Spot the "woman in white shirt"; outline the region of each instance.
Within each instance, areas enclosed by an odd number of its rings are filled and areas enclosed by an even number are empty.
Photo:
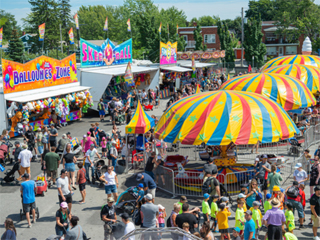
[[[116,174],[113,170],[113,168],[112,166],[108,166],[108,168],[107,172],[103,175],[101,175],[99,179],[103,182],[105,182],[105,191],[108,196],[108,198],[111,197],[111,192],[113,195],[113,197],[116,203],[118,196],[117,189],[119,185],[118,183],[118,179]]]
[[[297,163],[295,166],[296,171],[295,169],[293,176],[294,176],[294,180],[297,181],[298,181],[299,184],[304,184],[302,185],[306,184],[304,182],[308,180],[308,175],[306,171],[302,169],[302,165],[301,163]]]

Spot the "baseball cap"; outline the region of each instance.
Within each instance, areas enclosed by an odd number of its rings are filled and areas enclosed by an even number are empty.
[[[14,145],[15,144],[16,145],[21,143],[19,141],[15,141]]]
[[[253,204],[253,206],[260,206],[262,204],[258,201],[254,201]]]
[[[62,169],[61,172],[61,174],[63,174],[67,172],[67,170],[66,169]]]
[[[293,185],[295,186],[299,185],[298,181],[293,181]]]
[[[103,137],[102,136],[102,140],[105,140],[107,138]]]
[[[22,176],[22,178],[27,178],[28,179],[29,178],[29,174],[28,173],[24,173]]]
[[[294,168],[298,168],[302,167],[302,164],[301,163],[297,163]]]
[[[37,131],[41,131],[41,127],[38,127]]]
[[[247,196],[242,193],[241,192],[238,196],[238,198],[247,198],[245,197]]]
[[[140,181],[142,178],[143,176],[140,172],[138,175],[137,173],[136,181]]]
[[[144,186],[141,182],[138,186],[139,188],[143,188]]]
[[[50,126],[54,126],[55,124],[54,123],[50,123]]]
[[[62,134],[62,138],[66,138],[66,134]]]
[[[152,200],[153,199],[152,194],[148,193],[149,194],[146,194],[145,198],[148,200]]]
[[[234,230],[239,233],[240,233],[240,228],[239,227],[236,227],[232,229]]]
[[[180,200],[188,202],[187,201],[187,197],[186,196],[182,196],[181,195]]]
[[[68,208],[68,204],[65,202],[61,202],[60,206],[63,208]]]
[[[114,198],[112,197],[108,197],[107,200],[107,202],[114,202]]]
[[[126,220],[129,219],[129,214],[125,212],[126,213],[123,213],[119,215],[121,218]]]
[[[89,131],[88,130],[87,135],[91,135],[91,132]]]
[[[270,199],[272,196],[269,192],[266,196],[266,199]]]
[[[221,200],[223,202],[228,202],[228,198],[226,197],[222,197]]]
[[[261,156],[263,157],[261,158],[267,158],[269,157],[265,154]]]
[[[250,210],[248,210],[247,209],[246,214],[252,215],[252,211]]]
[[[158,206],[160,210],[164,210],[165,208],[163,205],[159,204],[158,205]]]
[[[95,147],[95,144],[91,144],[90,147]]]
[[[210,195],[207,193],[205,193],[203,197],[206,199],[210,198]]]
[[[255,161],[259,161],[259,158],[256,158]]]

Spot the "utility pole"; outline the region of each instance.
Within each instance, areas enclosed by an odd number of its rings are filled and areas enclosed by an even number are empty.
[[[61,25],[62,24],[59,24],[60,30],[60,36],[61,50],[62,54],[63,53],[63,49],[62,38]]]
[[[243,10],[243,6],[241,12],[242,23],[241,25],[242,29],[241,32],[242,30],[241,43],[241,67],[243,67],[243,59],[244,49],[243,45],[244,41],[244,21]]]

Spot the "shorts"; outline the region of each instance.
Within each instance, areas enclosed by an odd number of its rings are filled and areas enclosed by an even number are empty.
[[[72,203],[72,197],[71,193],[68,194],[63,196],[66,198],[65,202],[70,203]],[[63,201],[61,196],[59,195],[58,194],[59,199],[59,203],[60,205]]]
[[[159,228],[164,228],[165,227],[165,223],[159,223]]]
[[[156,192],[156,188],[152,189],[148,189],[148,193],[150,193],[151,194],[153,199],[155,199]]]
[[[260,187],[261,191],[268,190],[267,182],[268,181],[264,179],[260,179],[261,186]]]
[[[81,183],[80,185],[79,183],[79,188],[80,192],[86,189],[85,188],[86,183]]]
[[[23,175],[26,171],[26,173],[30,174],[30,167],[24,167],[20,166],[20,170],[19,171],[20,175]]]
[[[107,152],[107,148],[102,148],[102,153],[103,153]]]
[[[52,147],[56,147],[57,143],[57,141],[55,140],[49,140],[50,146]]]
[[[32,210],[36,208],[36,206],[35,202],[31,203],[25,204],[23,202],[23,209],[25,213],[30,212],[30,210]]]
[[[313,215],[311,215],[311,219],[313,220],[313,227],[319,228],[320,226],[320,216],[317,217],[317,218]]]
[[[109,111],[109,114],[113,122],[115,120],[114,111]]]
[[[316,182],[316,178],[310,178],[310,187],[316,186],[317,185]]]
[[[52,171],[47,171],[47,176],[52,177],[52,179],[55,183],[56,180],[57,172],[57,170],[54,170]]]
[[[303,208],[301,202],[298,202],[294,200],[290,199],[288,199],[288,203],[289,201],[293,206],[293,212],[294,214],[294,210],[297,209],[299,218],[304,218],[304,213]]]
[[[256,228],[255,231],[255,233],[258,237],[259,235],[259,228]]]
[[[116,185],[105,185],[105,192],[106,194],[117,193],[117,190]]]
[[[229,233],[228,229],[219,229],[219,233],[221,233],[226,234],[224,233]]]
[[[73,163],[66,163],[65,165],[65,169],[69,172],[75,172],[75,164]]]
[[[105,115],[105,111],[103,110],[99,110],[99,114],[100,116],[104,116]]]
[[[39,146],[37,147],[38,151],[39,154],[43,154],[44,150],[44,146],[42,145],[43,146]]]

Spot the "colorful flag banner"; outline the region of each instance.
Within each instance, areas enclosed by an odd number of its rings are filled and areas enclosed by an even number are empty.
[[[194,74],[196,70],[196,68],[195,59],[193,53],[192,56],[192,68]]]
[[[77,12],[74,16],[75,23],[76,25],[76,29],[79,29],[79,24]]]
[[[159,30],[158,29],[160,35],[161,33],[162,23],[160,23]]]
[[[45,23],[44,23],[40,25],[39,26],[39,41],[44,41],[45,27]]]
[[[3,32],[3,26],[0,30],[0,48],[2,48]]]
[[[131,63],[129,62],[128,61],[127,67],[126,69],[124,78],[126,83],[127,83],[128,86],[133,86],[135,85],[133,81],[133,76],[131,67]]]
[[[179,27],[177,23],[177,25],[177,36],[178,34],[178,29]]]
[[[165,64],[172,64],[177,63],[177,42],[173,43],[171,43],[170,41],[166,43],[160,42],[160,65]]]
[[[107,31],[108,31],[108,17],[106,17],[105,24],[104,25],[104,29],[102,30]]]
[[[74,39],[73,28],[71,27],[68,33],[69,35],[69,40],[71,45],[74,44]]]
[[[130,19],[127,20],[128,29],[127,27],[129,33],[130,31],[131,33],[131,26]]]
[[[231,79],[230,78],[230,75],[228,73],[227,80]]]

